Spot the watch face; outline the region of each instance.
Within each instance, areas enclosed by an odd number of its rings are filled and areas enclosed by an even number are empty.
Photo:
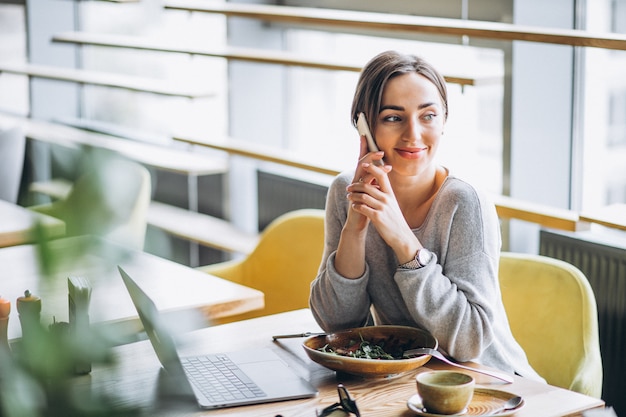
[[[422,248],[418,253],[417,259],[421,266],[424,266],[429,263],[432,257],[432,253],[427,249],[426,248]]]

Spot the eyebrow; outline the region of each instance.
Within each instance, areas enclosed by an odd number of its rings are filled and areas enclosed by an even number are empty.
[[[404,111],[405,109],[404,107],[395,105],[387,105],[381,107],[380,111],[387,110],[393,110]],[[439,104],[435,102],[429,102],[421,104],[418,107],[419,110],[433,106],[439,107]]]

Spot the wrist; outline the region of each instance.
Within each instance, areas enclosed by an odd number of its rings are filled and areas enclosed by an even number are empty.
[[[415,269],[419,269],[429,264],[434,256],[432,252],[425,248],[420,248],[416,253],[413,259],[412,259],[407,262],[401,264],[396,268],[401,269],[410,270]]]
[[[415,257],[417,254],[423,247],[419,240],[413,236],[413,239],[406,241],[399,242],[399,245],[394,248],[398,263],[400,265],[410,262],[415,259]]]

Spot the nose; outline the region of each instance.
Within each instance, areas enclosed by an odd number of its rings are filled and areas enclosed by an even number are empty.
[[[412,117],[407,119],[406,127],[403,133],[403,137],[402,138],[405,142],[416,143],[421,141],[422,131],[422,126],[417,118]]]

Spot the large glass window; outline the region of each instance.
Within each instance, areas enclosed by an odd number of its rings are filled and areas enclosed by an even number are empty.
[[[583,118],[584,122],[583,149],[581,160],[582,172],[580,209],[589,212],[601,210],[603,206],[619,203],[626,203],[626,141],[626,79],[623,74],[626,68],[626,51],[605,50],[589,47],[585,52],[584,69],[584,95]],[[626,33],[626,0],[601,0],[588,3],[585,11],[588,31],[605,32]]]
[[[463,85],[453,82],[448,82],[449,104],[449,117],[439,155],[440,161],[458,175],[473,180],[491,192],[500,193],[502,188],[502,118],[504,63],[502,50],[442,44],[368,36],[328,33],[291,29],[288,33],[288,48],[299,53],[306,50],[308,57],[316,56],[362,66],[377,53],[391,49],[422,56],[436,66],[444,76],[466,78],[477,85]],[[286,119],[288,123],[286,136],[291,147],[306,154],[331,162],[344,169],[354,168],[358,154],[358,136],[350,121],[350,110],[358,73],[317,70],[291,69],[289,75],[288,102]]]
[[[91,70],[140,76],[187,87],[191,90],[210,91],[212,96],[191,99],[187,98],[165,97],[113,89],[85,87],[83,110],[85,118],[105,121],[168,136],[182,132],[199,135],[208,133],[226,135],[227,131],[227,62],[223,59],[177,53],[87,46],[80,49],[83,67]],[[164,10],[159,2],[144,2],[121,4],[94,1],[96,2],[81,2],[80,27],[82,31],[106,34],[134,36],[144,39],[150,39],[165,45],[197,46],[220,49],[226,42],[226,18],[220,15]]]
[[[486,190],[497,193],[509,190],[512,166],[543,170],[540,161],[550,161],[550,177],[571,178],[569,208],[591,212],[609,204],[626,203],[626,90],[626,52],[593,48],[575,48],[581,58],[574,67],[577,74],[559,72],[550,67],[540,77],[554,77],[553,86],[567,86],[575,104],[571,109],[543,108],[539,102],[524,103],[526,113],[520,115],[520,106],[511,108],[511,96],[520,97],[538,78],[537,61],[519,67],[513,64],[516,52],[553,48],[570,53],[574,48],[523,42],[503,43],[472,39],[467,43],[459,39],[427,39],[415,34],[396,38],[372,33],[359,35],[282,26],[250,19],[228,20],[220,15],[164,10],[158,2],[121,3],[103,2],[76,2],[78,31],[147,37],[170,43],[218,48],[231,43],[290,50],[313,59],[317,57],[360,65],[385,48],[421,54],[435,64],[444,75],[475,78],[477,85],[463,87],[450,82],[450,115],[440,155],[441,163]],[[349,109],[358,73],[259,64],[247,73],[243,65],[218,58],[114,48],[64,46],[77,49],[78,65],[94,71],[120,73],[190,84],[215,90],[214,97],[195,99],[174,98],[92,86],[81,87],[78,117],[108,122],[160,135],[223,136],[237,128],[237,138],[284,147],[340,168],[352,169],[358,149],[356,132],[350,124]],[[626,33],[626,0],[596,0],[574,11],[574,1],[563,0],[542,4],[541,15],[532,7],[524,8],[523,25],[554,26],[544,16],[558,16],[565,8],[568,16],[583,13],[577,18],[588,31]],[[518,21],[520,6],[514,9],[511,2],[502,2],[499,10],[489,6],[486,0],[461,1],[415,2],[412,13],[480,20]],[[3,60],[26,61],[26,33],[37,35],[38,27],[26,28],[24,5],[0,4],[0,51]],[[2,73],[0,77],[0,112],[28,116],[33,103],[29,103],[28,77]],[[551,149],[549,130],[538,125],[555,111],[572,114],[572,124],[558,130],[561,135],[571,135],[572,150]],[[535,150],[511,147],[516,127],[523,123],[546,136]],[[518,177],[515,185],[524,199],[536,199],[537,181]],[[373,10],[378,5],[343,0],[336,4]],[[334,7],[335,2],[310,1],[297,4]],[[405,12],[407,2],[393,2],[394,12]],[[291,175],[295,173],[274,165],[268,169]],[[45,95],[32,98],[40,102],[57,98]],[[266,81],[265,73],[277,74],[276,80]],[[506,90],[511,77],[514,81],[512,90]]]
[[[0,56],[3,62],[15,62],[22,63],[26,61],[26,35],[24,7],[16,4],[4,4],[0,3]],[[28,78],[23,75],[4,73],[0,73],[0,111],[14,115],[25,116],[29,114],[28,89]]]

